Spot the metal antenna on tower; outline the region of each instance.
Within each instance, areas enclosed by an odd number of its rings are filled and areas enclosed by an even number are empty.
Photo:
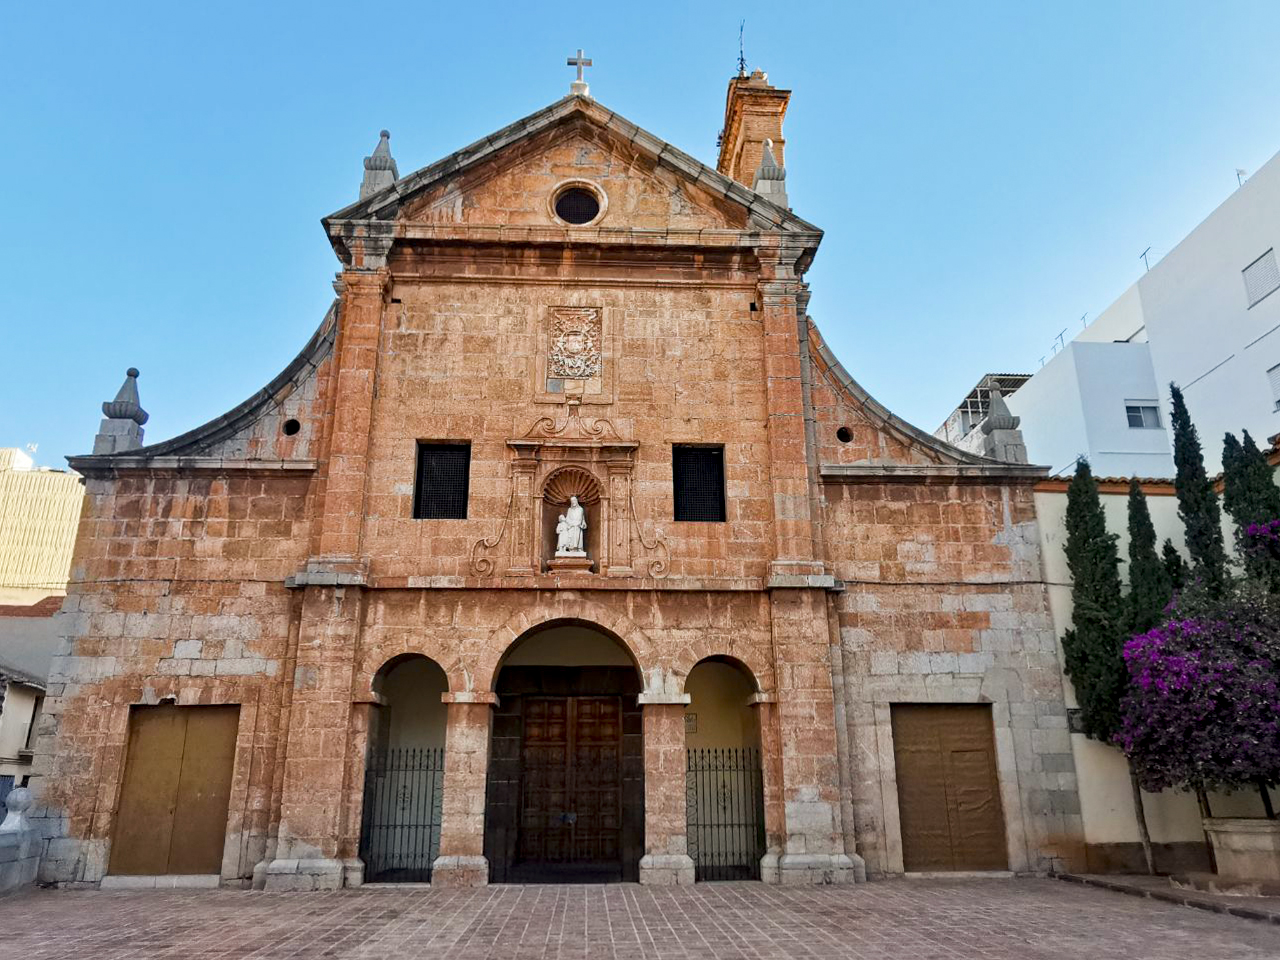
[[[1149,272],[1148,254],[1151,248],[1149,247],[1140,254],[1140,258],[1143,259],[1146,270]]]
[[[740,34],[739,41],[740,51],[738,61],[738,77],[746,77],[746,66],[744,46],[744,38],[745,18],[740,23]]]

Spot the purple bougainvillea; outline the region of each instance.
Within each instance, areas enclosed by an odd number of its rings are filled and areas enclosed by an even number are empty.
[[[1181,596],[1164,624],[1134,637],[1125,645],[1124,656],[1131,683],[1121,706],[1121,726],[1115,740],[1130,759],[1144,787],[1153,791],[1169,787],[1233,787],[1280,782],[1280,601],[1272,595],[1236,593],[1219,601]]]

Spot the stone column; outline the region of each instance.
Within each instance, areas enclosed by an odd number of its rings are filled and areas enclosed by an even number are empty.
[[[688,854],[687,842],[686,787],[686,755],[684,725],[684,708],[690,701],[689,695],[642,693],[638,699],[642,706],[645,771],[645,822],[644,853],[639,866],[639,882],[643,884],[664,885],[692,884],[695,879],[694,863]]]
[[[490,741],[492,708],[498,701],[495,693],[444,693],[441,698],[447,705],[444,786],[439,854],[433,865],[432,885],[473,887],[488,885],[490,868],[484,855],[485,797]]]
[[[335,889],[344,885],[346,866],[343,859],[342,841],[347,832],[344,820],[351,808],[347,802],[348,746],[353,709],[351,691],[354,660],[363,614],[363,588],[305,586],[299,635],[288,736],[284,751],[279,824],[275,858],[263,865],[262,885],[271,890],[302,890]]]

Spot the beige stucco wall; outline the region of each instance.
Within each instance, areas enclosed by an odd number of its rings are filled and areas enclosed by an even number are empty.
[[[1086,843],[1093,844],[1137,842],[1139,838],[1127,763],[1121,751],[1078,734],[1070,735],[1076,767]],[[1035,495],[1046,579],[1060,662],[1062,658],[1061,636],[1072,624],[1071,582],[1065,554],[1066,493],[1038,491]],[[1193,794],[1166,790],[1158,794],[1144,794],[1144,807],[1152,840],[1157,843],[1196,842],[1204,839],[1198,807]],[[1179,549],[1185,551],[1183,524],[1178,516],[1176,496],[1149,495],[1147,500],[1159,543],[1170,537]],[[1118,545],[1122,579],[1127,579],[1128,517],[1127,492],[1104,492],[1101,497],[1108,530],[1119,535]],[[1251,791],[1233,794],[1213,794],[1210,799],[1215,816],[1262,816],[1261,800]],[[1079,705],[1068,678],[1065,684],[1068,705]]]
[[[65,594],[78,521],[84,500],[84,491],[78,475],[73,473],[32,469],[30,459],[18,449],[0,449],[0,604],[32,604],[52,594]]]

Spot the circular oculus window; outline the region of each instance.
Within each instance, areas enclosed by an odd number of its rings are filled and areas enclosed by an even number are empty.
[[[556,217],[566,223],[573,225],[583,225],[591,223],[601,215],[601,202],[596,192],[581,184],[573,184],[564,188],[555,196],[553,207]]]

